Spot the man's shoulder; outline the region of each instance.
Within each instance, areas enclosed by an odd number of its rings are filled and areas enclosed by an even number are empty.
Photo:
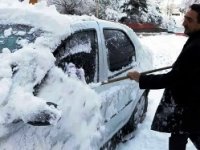
[[[186,42],[186,47],[193,48],[197,47],[200,48],[200,34],[199,36],[191,37],[188,39],[188,42]]]

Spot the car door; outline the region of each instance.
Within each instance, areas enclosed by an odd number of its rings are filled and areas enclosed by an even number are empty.
[[[126,80],[121,81],[103,85],[97,89],[96,89],[100,94],[104,100],[102,107],[102,113],[105,119],[106,125],[106,138],[113,135],[117,131],[127,122],[137,102],[138,98],[138,93],[139,89],[138,85],[134,81]],[[114,28],[108,25],[104,24],[99,26],[102,32],[103,46],[102,45],[105,59],[105,65],[104,70],[99,70],[105,72],[107,76],[107,80],[114,79],[119,77],[126,76],[128,70],[132,69],[136,63],[135,47],[133,42],[122,28]]]

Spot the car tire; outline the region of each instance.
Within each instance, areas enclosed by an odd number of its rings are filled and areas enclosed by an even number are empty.
[[[136,106],[129,120],[126,125],[111,138],[104,146],[99,149],[102,150],[115,150],[116,147],[118,143],[122,142],[126,142],[125,137],[131,133],[136,129],[138,124],[144,121],[144,118],[145,120],[148,104],[148,94],[149,90],[146,90],[141,97],[136,105]],[[142,111],[137,111],[140,110]],[[134,133],[133,136],[134,138]]]
[[[104,146],[99,149],[102,150],[116,150],[117,146],[117,143],[118,145],[121,141],[121,140],[118,136],[114,135],[108,142],[103,145]]]
[[[125,126],[123,127],[119,133],[121,138],[126,136],[128,134],[132,132],[136,129],[138,124],[143,122],[146,116],[147,109],[148,105],[148,91],[145,91],[141,97],[136,105],[136,106],[129,120]]]

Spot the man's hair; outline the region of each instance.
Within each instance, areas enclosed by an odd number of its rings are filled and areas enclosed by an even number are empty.
[[[200,23],[200,4],[192,4],[190,7],[190,9],[196,12],[197,12],[198,15],[197,18],[198,23]]]

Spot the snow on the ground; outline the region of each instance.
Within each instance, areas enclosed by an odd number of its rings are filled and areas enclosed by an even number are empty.
[[[135,138],[125,143],[120,143],[117,149],[118,150],[162,150],[168,150],[168,139],[170,135],[169,133],[163,133],[150,130],[152,119],[153,121],[154,114],[161,98],[163,91],[163,89],[159,90],[151,90],[149,94],[149,107],[148,105],[147,115],[143,123],[139,125],[136,134]],[[153,54],[153,62],[154,68],[157,68],[165,66],[172,65],[175,60],[179,54],[187,38],[183,36],[178,36],[171,34],[159,34],[161,35],[141,37],[141,39],[140,37],[141,42],[151,49]],[[189,140],[189,144],[187,144],[187,150],[195,150],[195,149],[193,145]]]

